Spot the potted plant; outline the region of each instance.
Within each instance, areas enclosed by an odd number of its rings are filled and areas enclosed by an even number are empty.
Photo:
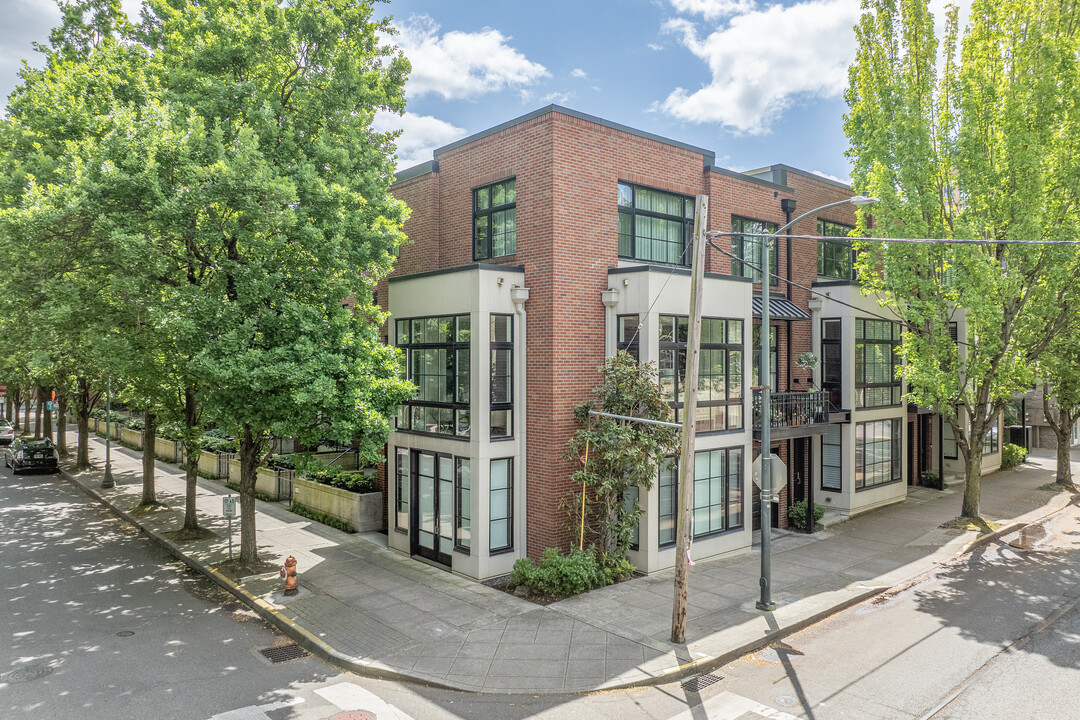
[[[819,357],[815,354],[811,352],[804,352],[797,355],[795,359],[796,366],[811,373],[811,377],[807,378],[809,386],[807,391],[812,392],[814,391],[812,376],[813,369],[817,367],[819,363]]]

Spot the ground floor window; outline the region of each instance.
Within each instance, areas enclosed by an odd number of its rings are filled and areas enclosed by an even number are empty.
[[[999,451],[999,428],[998,423],[996,420],[992,427],[988,430],[983,442],[983,454],[991,454]]]
[[[471,461],[467,458],[455,458],[455,548],[468,553],[471,546]]]
[[[511,550],[513,546],[512,535],[512,511],[513,489],[512,458],[491,459],[490,469],[489,514],[489,551],[494,552]]]
[[[830,425],[822,439],[822,477],[821,486],[823,490],[836,491],[842,491],[842,431],[840,425]]]
[[[942,427],[942,454],[945,459],[958,459],[958,448],[952,426],[949,422],[943,420]]]
[[[409,505],[410,469],[410,452],[408,448],[397,448],[396,458],[395,491],[396,498],[395,527],[399,529],[404,530],[408,528]]]
[[[694,539],[741,527],[743,523],[743,448],[728,448],[695,452],[694,493],[692,521]],[[661,469],[658,482],[659,500],[659,529],[658,542],[661,547],[675,543],[679,503],[678,496],[679,463],[673,460],[668,467]]]
[[[898,418],[856,423],[856,439],[855,486],[858,490],[901,480],[901,471],[902,455],[900,447],[901,439],[901,422]]]

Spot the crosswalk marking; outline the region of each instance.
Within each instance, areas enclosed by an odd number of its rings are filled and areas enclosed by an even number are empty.
[[[316,689],[315,693],[343,710],[365,710],[374,714],[381,720],[414,720],[411,716],[384,701],[373,693],[353,683],[345,682],[334,685]]]
[[[794,716],[744,697],[725,691],[707,699],[701,706],[686,710],[668,719],[671,720],[741,720],[748,715],[755,716],[771,720],[801,720]]]

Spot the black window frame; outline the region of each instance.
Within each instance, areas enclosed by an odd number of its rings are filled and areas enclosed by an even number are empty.
[[[770,323],[770,389],[774,392],[779,392],[779,354],[778,350],[779,340],[779,326]],[[761,330],[760,322],[752,326],[751,341],[751,381],[754,386],[761,386],[760,378],[761,340],[760,336]]]
[[[717,536],[744,529],[747,517],[747,495],[744,490],[745,462],[744,448],[740,446],[695,450],[695,475],[699,474],[697,468],[701,455],[723,453],[723,468],[721,476],[725,493],[722,503],[723,523],[721,528],[699,532],[697,521],[693,522],[693,541]],[[667,458],[665,463],[658,471],[657,488],[661,495],[657,516],[657,533],[658,549],[665,549],[675,546],[676,542],[680,469],[678,458]],[[740,509],[738,524],[731,522],[732,497],[737,497]],[[699,493],[695,487],[693,509],[695,513],[700,509],[698,505]],[[731,459],[733,454],[738,457],[738,466],[733,472]],[[665,491],[670,512],[663,513]],[[705,481],[712,481],[717,476],[711,475]],[[715,507],[718,503],[710,503],[707,508]],[[695,483],[702,482],[700,478],[695,478]],[[665,520],[670,527],[665,530]]]
[[[411,475],[411,449],[404,447],[395,447],[395,454],[395,530],[402,533],[408,533],[409,524]],[[402,461],[403,455],[406,460],[404,467]]]
[[[472,516],[471,508],[472,488],[471,457],[454,457],[454,550],[470,556],[471,552],[472,526],[471,520]],[[462,481],[463,475],[462,469],[464,465],[468,465],[468,487],[465,487]],[[463,520],[468,522],[468,538],[465,537]],[[468,498],[463,498],[463,492],[468,493]]]
[[[856,317],[855,322],[855,408],[878,408],[900,406],[902,399],[902,382],[897,373],[902,363],[899,353],[901,341],[901,326],[899,322],[869,318]],[[869,354],[866,345],[879,346],[888,346],[890,362],[890,382],[866,382]],[[890,336],[888,340],[877,338],[866,339],[866,328],[868,323],[879,325],[887,323],[890,327]],[[868,391],[888,389],[890,402],[876,402],[867,405]]]
[[[701,386],[719,375],[699,371],[698,400],[698,416],[695,420],[696,433],[704,435],[736,432],[744,430],[746,422],[744,405],[746,382],[745,321],[740,318],[707,317],[702,319],[702,358],[706,352],[724,352],[724,396],[723,400],[703,399],[702,392],[710,390]],[[658,347],[659,351],[658,373],[662,392],[664,392],[664,379],[670,379],[672,391],[668,401],[675,413],[675,422],[679,422],[686,403],[682,400],[689,316],[661,314],[659,318]],[[732,355],[738,353],[738,394],[732,392],[734,372]],[[718,343],[711,341],[716,322],[722,325],[724,343]],[[724,426],[716,430],[715,408],[723,408]],[[727,342],[732,336],[732,323],[738,323],[738,342]],[[671,339],[664,339],[665,323],[671,321]],[[708,427],[700,425],[703,411],[708,411]],[[667,369],[665,356],[669,357],[673,367]],[[738,419],[738,425],[731,423],[736,415]]]
[[[488,507],[489,513],[488,542],[488,555],[494,555],[513,552],[514,548],[513,528],[514,524],[513,499],[514,491],[514,464],[512,456],[503,458],[490,458],[489,463]],[[496,520],[493,513],[491,504],[493,493],[491,485],[491,467],[497,462],[507,462],[507,486],[506,513],[507,529],[506,533],[507,545],[496,548],[491,545],[493,536],[491,530],[492,525]]]
[[[902,442],[902,422],[900,418],[885,418],[883,419],[862,421],[855,423],[855,454],[854,485],[856,493],[903,481],[902,474],[903,455]],[[866,440],[868,427],[881,423],[889,423],[891,436],[887,440],[890,452],[890,456],[887,461],[879,461],[871,464],[875,467],[889,463],[889,478],[885,480],[867,484],[867,465],[866,460],[868,453]]]
[[[817,256],[818,262],[817,273],[819,277],[824,277],[843,280],[857,280],[856,265],[856,252],[851,241],[830,240],[818,239]],[[822,236],[837,236],[846,235],[855,229],[852,226],[823,218],[817,218],[817,235]],[[841,262],[846,265],[846,271],[832,272],[827,272],[828,264],[836,264]],[[836,254],[830,258],[829,252]]]
[[[695,205],[695,198],[687,195],[620,180],[617,185],[618,229],[618,257],[625,259],[663,265],[688,267],[692,263],[689,251],[692,239]],[[665,239],[640,237],[638,217],[648,220],[656,220],[681,224],[681,241],[678,250],[678,262],[670,259],[675,253],[666,252],[664,260],[651,257],[654,242],[670,246],[673,242]],[[678,214],[655,211],[638,207],[639,191],[664,195],[682,203],[682,213]],[[639,241],[650,240],[650,251],[647,258],[639,246]]]
[[[991,427],[987,431],[983,439],[983,455],[999,453],[1000,449],[1000,440],[999,421],[995,420]]]
[[[473,227],[473,261],[480,261],[516,255],[516,176],[501,180],[472,189]],[[496,214],[512,212],[514,228],[509,243],[510,249],[496,255],[493,250],[493,228]],[[497,205],[493,204],[495,188],[509,186],[514,200]],[[482,237],[480,231],[481,221],[486,221],[486,236]],[[486,207],[481,208],[481,199],[486,195],[488,199]]]
[[[822,436],[821,469],[820,490],[827,492],[842,492],[843,488],[843,435],[842,426],[838,424],[831,424]],[[835,487],[826,484],[826,471],[830,469],[835,469],[838,482]],[[839,448],[836,452],[838,464],[830,464],[826,447],[834,447]],[[831,442],[830,436],[835,432],[838,442]]]
[[[489,357],[490,361],[489,376],[489,440],[494,441],[512,440],[514,436],[514,418],[513,407],[514,385],[514,319],[512,314],[490,313],[489,318]],[[494,426],[493,419],[496,412],[506,412],[506,435],[494,435]],[[495,318],[505,318],[507,325],[507,341],[495,341]],[[506,374],[497,374],[498,366],[495,353],[505,357]],[[505,387],[506,395],[505,400],[496,401],[497,380]]]
[[[821,318],[821,377],[822,391],[828,393],[830,403],[837,408],[842,407],[843,367],[843,341],[842,320],[838,318]]]
[[[396,319],[396,345],[405,355],[405,378],[411,381],[418,378],[416,352],[428,350],[445,350],[448,368],[443,376],[452,390],[452,401],[417,400],[415,396],[401,404],[396,422],[397,431],[468,441],[471,431],[471,322],[470,314],[457,314],[403,318]],[[450,321],[453,327],[450,341],[442,340],[437,342],[415,341],[416,323],[427,323],[431,321]],[[416,412],[431,409],[450,412],[452,432],[434,431],[416,428]],[[463,368],[465,377],[461,377]],[[437,425],[442,426],[442,419]]]
[[[770,268],[770,286],[779,285],[779,236],[773,235],[779,227],[776,223],[743,216],[732,215],[731,220],[732,233],[731,242],[732,262],[732,275],[749,278],[755,283],[760,284],[760,266],[760,249],[757,249],[766,237],[770,238],[769,260]],[[762,226],[761,232],[747,230],[746,223],[756,223]],[[755,248],[751,257],[747,257],[748,248]]]
[[[942,422],[942,459],[955,460],[959,458],[958,444],[952,427],[950,423],[943,419]],[[949,437],[944,436],[947,431],[949,433]],[[950,445],[952,453],[949,455]]]
[[[623,314],[616,316],[616,347],[618,351],[627,351],[636,361],[640,362],[639,352],[641,321],[639,314]]]

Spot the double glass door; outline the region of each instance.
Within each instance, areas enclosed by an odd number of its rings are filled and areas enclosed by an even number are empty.
[[[420,450],[411,450],[411,495],[414,501],[411,505],[410,538],[410,553],[447,566],[451,566],[454,535],[454,469],[452,456]]]

